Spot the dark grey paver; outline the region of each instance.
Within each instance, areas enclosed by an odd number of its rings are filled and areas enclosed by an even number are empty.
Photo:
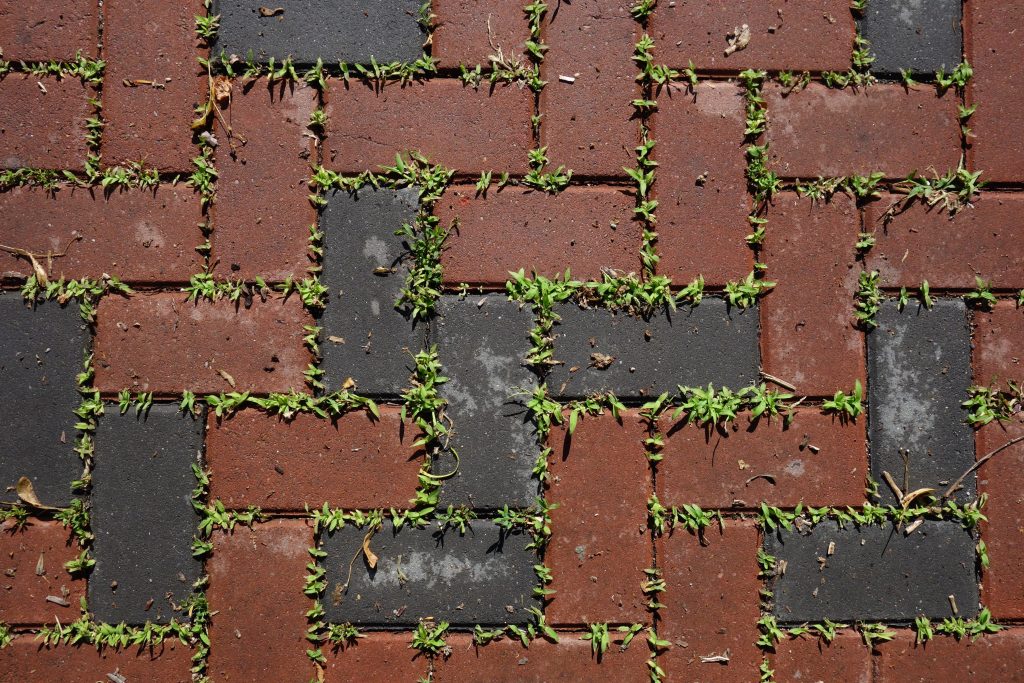
[[[33,308],[28,308],[18,292],[0,295],[0,446],[0,501],[17,501],[16,492],[6,490],[14,486],[20,477],[27,475],[42,503],[54,506],[67,506],[72,498],[71,483],[82,476],[82,462],[73,449],[77,438],[75,410],[82,400],[77,390],[77,376],[89,341],[75,301],[63,307],[54,302],[39,303]]]
[[[972,429],[964,421],[965,413],[961,406],[971,382],[970,339],[965,306],[962,300],[936,300],[933,310],[910,304],[900,313],[895,302],[885,302],[878,316],[879,327],[868,335],[870,456],[872,476],[879,482],[883,502],[895,501],[893,490],[883,482],[883,471],[887,471],[904,491],[927,487],[941,491],[972,465],[975,459]],[[966,479],[957,499],[964,501],[974,497],[977,479],[972,475]],[[904,487],[905,466],[909,485]]]
[[[421,0],[335,0],[331,3],[320,0],[216,0],[213,12],[221,17],[214,51],[246,57],[250,50],[257,61],[266,62],[271,56],[278,62],[290,55],[296,63],[311,64],[319,57],[327,63],[369,63],[372,55],[378,63],[413,60],[421,56],[423,43],[426,37],[418,22]],[[284,10],[271,16],[261,16],[260,7]]]
[[[138,416],[133,408],[122,416],[116,404],[108,404],[96,430],[92,498],[92,528],[95,535],[93,554],[97,561],[88,583],[90,608],[100,622],[139,624],[149,621],[164,623],[174,616],[169,600],[179,603],[188,596],[202,566],[192,555],[191,543],[200,519],[191,506],[191,493],[197,484],[191,466],[196,463],[203,444],[203,418],[180,413],[176,404],[154,404],[146,415]]]
[[[957,522],[926,521],[908,536],[890,525],[847,526],[843,530],[834,520],[817,524],[808,535],[793,531],[767,535],[765,545],[768,553],[786,562],[785,572],[772,580],[774,595],[774,614],[784,622],[821,621],[826,618],[836,621],[895,621],[908,622],[921,615],[936,619],[955,616],[948,596],[953,595],[959,615],[970,619],[978,612],[978,591],[975,564],[975,539]]]
[[[534,323],[531,308],[522,308],[499,293],[481,296],[443,296],[438,308],[439,316],[433,324],[432,338],[437,344],[444,375],[450,379],[439,388],[447,403],[446,414],[452,420],[450,444],[458,454],[460,462],[456,474],[442,483],[441,504],[466,504],[476,508],[499,508],[505,505],[523,507],[534,503],[538,492],[538,481],[532,478],[532,470],[540,450],[525,402],[536,383],[536,376],[524,362],[531,345],[529,335]],[[453,470],[456,464],[450,454],[437,458],[435,471],[441,473]]]
[[[415,365],[412,355],[424,347],[427,327],[423,322],[414,323],[407,311],[394,308],[408,275],[409,255],[402,238],[394,234],[405,224],[412,223],[417,213],[417,192],[413,189],[395,190],[365,188],[354,194],[338,191],[331,194],[321,216],[321,229],[325,233],[322,281],[329,289],[328,302],[320,320],[322,361],[327,389],[338,390],[349,377],[355,380],[360,393],[373,396],[398,395],[409,386],[409,377]]]
[[[870,0],[863,17],[859,22],[862,35],[870,42],[872,52],[876,58],[871,67],[872,72],[880,76],[899,77],[901,69],[909,69],[918,74],[932,74],[940,69],[950,72],[962,60],[961,0]]]
[[[434,526],[424,529],[403,528],[396,533],[389,521],[370,541],[371,550],[379,557],[376,569],[371,570],[360,551],[365,533],[364,529],[348,526],[324,540],[323,547],[328,556],[320,561],[326,570],[327,590],[324,601],[327,619],[335,623],[350,622],[357,625],[410,625],[427,616],[459,625],[522,623],[529,619],[528,608],[536,605],[531,593],[537,579],[532,567],[536,562],[536,554],[525,548],[531,539],[525,534],[505,535],[492,521],[474,520],[464,536],[451,529],[441,535]],[[348,591],[344,590],[351,562],[352,571]]]
[[[712,384],[734,388],[750,385],[759,377],[758,310],[729,309],[723,299],[707,298],[698,306],[660,314],[646,320],[602,309],[582,309],[571,303],[556,309],[562,320],[554,329],[554,357],[563,364],[554,367],[547,378],[549,389],[557,396],[578,397],[597,392],[613,391],[619,398],[657,395],[665,391],[674,391],[678,385],[692,386]],[[605,369],[598,367],[605,355],[614,359]]]

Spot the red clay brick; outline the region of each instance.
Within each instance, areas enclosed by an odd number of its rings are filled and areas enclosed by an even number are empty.
[[[793,192],[775,196],[766,216],[770,222],[762,259],[767,263],[770,279],[778,284],[763,299],[760,306],[762,363],[765,371],[795,385],[801,395],[831,396],[836,390],[852,387],[855,380],[866,381],[864,335],[853,326],[853,302],[861,269],[855,260],[860,218],[854,200],[845,195],[836,195],[827,203],[802,199]]]
[[[202,270],[203,260],[194,248],[203,240],[198,224],[203,220],[199,199],[191,189],[184,186],[163,185],[155,191],[132,190],[107,194],[98,189],[62,189],[54,195],[37,188],[19,187],[0,194],[0,243],[12,245],[37,253],[62,253],[67,248],[66,256],[53,259],[50,264],[43,263],[52,278],[98,278],[106,272],[128,282],[188,282],[190,275]],[[2,251],[0,255],[0,276],[25,278],[33,273],[29,262]]]
[[[376,93],[369,86],[353,81],[348,88],[336,81],[331,83],[326,106],[328,118],[324,165],[339,172],[356,173],[394,164],[396,154],[418,150],[431,161],[470,175],[490,170],[521,174],[528,170],[528,150],[533,147],[531,122],[533,97],[530,90],[512,85],[482,86],[478,90],[464,86],[456,79],[434,79],[407,85],[391,84]]]
[[[411,681],[427,680],[430,663],[426,656],[409,646],[412,640],[412,633],[364,632],[365,637],[358,640],[355,645],[332,651],[324,650],[326,657],[324,683],[348,683],[356,681],[363,683],[391,683],[395,681]]]
[[[880,270],[882,285],[916,287],[926,278],[932,288],[957,288],[974,289],[976,275],[1002,288],[1024,288],[1024,252],[1007,246],[1024,242],[1024,224],[1019,220],[1024,208],[1024,197],[1015,194],[990,192],[977,199],[972,207],[965,208],[953,217],[937,206],[932,208],[917,202],[887,222],[883,218],[885,211],[900,197],[889,195],[865,207],[865,229],[874,231],[877,241],[867,256],[868,268]]]
[[[452,655],[436,662],[434,680],[438,683],[476,683],[481,680],[481,672],[486,671],[487,683],[576,683],[580,681],[614,681],[618,683],[642,683],[648,680],[646,661],[650,653],[641,633],[624,652],[614,642],[621,639],[613,635],[613,644],[599,661],[592,655],[590,642],[581,640],[579,633],[561,633],[558,644],[542,639],[533,640],[527,649],[516,639],[505,639],[480,647],[474,645],[470,635],[458,635],[447,638]]]
[[[316,211],[309,201],[307,179],[316,160],[316,143],[307,127],[312,112],[317,106],[317,91],[304,85],[270,84],[264,79],[233,84],[231,104],[224,113],[235,134],[235,143],[231,145],[223,128],[217,127],[219,139],[224,141],[216,150],[216,163],[219,176],[216,202],[213,208],[212,258],[217,262],[214,272],[225,277],[250,279],[259,275],[268,281],[282,281],[289,277],[303,278],[311,264],[308,255],[309,226],[316,223]]]
[[[304,386],[303,374],[312,358],[303,344],[303,326],[314,322],[295,296],[283,301],[275,296],[262,303],[257,296],[250,308],[223,300],[216,302],[187,302],[185,293],[158,293],[103,297],[99,306],[95,347],[96,387],[103,392],[115,392],[125,388],[161,394],[178,393],[185,389],[203,393],[219,393],[233,390],[263,392],[302,390]],[[235,383],[233,388],[220,371],[230,374]]]
[[[214,536],[214,550],[207,564],[209,583],[207,594],[211,611],[216,611],[210,628],[211,649],[208,661],[208,673],[212,681],[307,681],[313,678],[313,666],[305,652],[310,645],[304,637],[308,626],[305,614],[312,604],[303,594],[304,579],[309,558],[308,550],[313,544],[312,530],[304,520],[273,520],[251,528],[238,526],[232,534],[219,533]]]
[[[815,637],[786,639],[776,645],[771,665],[775,672],[774,680],[780,683],[814,682],[827,683],[871,683],[872,658],[860,635],[854,632],[846,631],[838,634],[830,645]]]
[[[723,286],[725,282],[747,276],[753,265],[753,253],[744,240],[751,230],[747,218],[751,205],[746,189],[744,139],[745,117],[741,90],[735,84],[703,82],[697,86],[695,95],[681,88],[664,89],[658,97],[659,108],[652,118],[651,137],[657,141],[653,154],[659,164],[653,195],[659,202],[657,209],[658,254],[662,255],[657,270],[678,283],[686,283],[701,274],[711,286]]]
[[[86,644],[75,646],[63,645],[51,648],[43,645],[33,636],[23,636],[15,639],[10,646],[0,650],[0,681],[7,683],[52,683],[59,681],[66,683],[90,683],[110,680],[107,674],[117,672],[127,681],[146,681],[150,683],[182,683],[192,680],[190,671],[192,651],[175,638],[169,638],[151,650],[131,647],[118,651],[108,647],[99,652],[96,647]]]
[[[638,71],[631,58],[641,31],[640,25],[630,17],[628,3],[617,0],[577,0],[572,3],[560,3],[547,13],[543,30],[544,40],[549,46],[542,67],[542,77],[547,83],[540,96],[541,128],[541,144],[547,146],[552,166],[564,165],[580,177],[625,177],[622,166],[635,167],[635,148],[639,141],[639,126],[631,101],[641,95],[641,88],[634,82]],[[576,78],[572,83],[561,80],[563,76]]]
[[[525,55],[525,43],[530,37],[529,23],[520,4],[503,0],[434,0],[431,9],[436,18],[431,38],[432,54],[442,68],[456,68],[461,64],[472,66],[482,64],[486,69],[491,55],[497,55],[499,49],[508,62],[516,60],[526,65],[530,64]]]
[[[849,68],[856,26],[846,0],[828,0],[811,3],[794,3],[785,1],[741,0],[722,2],[715,0],[688,0],[683,2],[660,3],[649,20],[649,33],[654,37],[658,59],[676,67],[686,67],[691,60],[698,69],[737,72],[747,68],[768,70],[817,71],[844,71]],[[745,48],[726,56],[727,37],[744,24],[749,25],[750,41]]]
[[[957,167],[961,154],[957,99],[951,91],[938,98],[930,85],[907,91],[902,85],[882,84],[860,89],[832,89],[820,84],[811,84],[804,90],[785,95],[782,85],[772,84],[765,87],[769,121],[766,137],[769,144],[769,166],[781,176],[805,178],[826,177],[883,172],[887,178],[901,178],[916,170],[923,174],[934,168],[941,173]]]
[[[783,428],[781,419],[775,418],[770,424],[761,419],[752,430],[746,413],[723,435],[719,430],[709,434],[701,427],[679,423],[661,425],[666,437],[662,461],[658,466],[658,496],[665,505],[696,504],[705,508],[756,507],[763,501],[780,507],[793,507],[802,501],[809,505],[860,506],[864,501],[864,482],[867,471],[866,435],[863,421],[845,425],[812,409],[800,410],[789,429]],[[750,481],[755,475],[770,475],[775,483],[760,478]],[[812,446],[821,450],[816,453],[811,450]]]
[[[0,525],[0,610],[4,622],[10,625],[29,625],[53,623],[57,618],[64,622],[77,618],[80,599],[85,595],[85,580],[72,577],[64,568],[64,563],[78,557],[79,548],[68,530],[58,522],[34,520],[19,531],[11,520]],[[66,607],[47,601],[47,595],[66,599],[70,605]],[[36,570],[41,557],[45,573],[38,576]]]
[[[24,167],[77,170],[83,170],[88,151],[86,140],[86,121],[94,112],[88,101],[96,93],[76,79],[27,76],[10,74],[0,79],[0,102],[5,103],[0,109],[0,170]]]
[[[202,0],[187,0],[183,2],[166,2],[162,0],[107,0],[104,4],[104,46],[107,63],[104,77],[103,112],[106,123],[102,137],[102,154],[105,165],[117,165],[142,161],[146,166],[169,172],[186,172],[192,170],[191,159],[197,153],[191,143],[191,124],[194,118],[194,107],[205,98],[208,80],[195,59],[199,56],[194,16],[206,13]],[[162,89],[146,85],[132,87],[124,82],[147,79],[163,85]]]
[[[670,680],[707,683],[756,681],[761,655],[755,644],[758,637],[756,622],[760,616],[756,556],[759,541],[757,531],[752,523],[727,521],[723,535],[714,527],[706,532],[708,546],[702,546],[697,537],[681,530],[657,540],[658,561],[668,588],[660,596],[665,608],[660,610],[659,636],[671,641],[674,646],[659,659]],[[700,656],[722,655],[728,649],[731,660],[726,664],[701,662]]]
[[[993,681],[1018,682],[1024,680],[1024,629],[1013,628],[996,634],[988,635],[973,641],[968,638],[958,641],[951,637],[938,637],[921,646],[914,646],[915,635],[913,631],[902,631],[894,641],[878,645],[881,655],[875,681],[879,683],[933,683],[937,681],[954,681],[961,683]]]
[[[609,414],[581,419],[571,439],[565,427],[552,431],[549,443],[553,450],[550,469],[552,478],[547,500],[561,506],[552,511],[552,536],[544,559],[553,576],[551,587],[557,591],[546,611],[547,619],[554,624],[577,624],[601,622],[632,623],[650,621],[640,586],[645,579],[644,570],[653,565],[652,547],[646,524],[646,503],[651,493],[651,479],[643,444],[648,432],[636,411],[623,412],[621,425]]]
[[[207,458],[214,473],[211,482],[211,495],[231,508],[242,508],[252,504],[267,510],[302,510],[321,506],[325,501],[338,508],[351,509],[406,508],[416,491],[422,451],[412,446],[415,435],[402,429],[399,407],[381,405],[381,420],[372,420],[361,412],[349,413],[333,421],[302,413],[289,421],[255,410],[245,410],[223,420],[210,416],[207,434]]]
[[[984,170],[983,178],[998,182],[1024,182],[1024,140],[1017,132],[1024,128],[1024,93],[1018,85],[1017,70],[1008,65],[1024,63],[1024,42],[1020,35],[1020,27],[1024,20],[1024,4],[1018,1],[966,3],[964,20],[967,55],[974,68],[974,75],[968,86],[968,102],[980,105],[968,123],[974,134],[968,152],[968,160],[973,170]]]
[[[1005,388],[1007,379],[1024,384],[1024,312],[1013,301],[999,301],[991,311],[975,311],[973,316],[974,320],[974,344],[973,351],[974,381],[978,384],[988,385],[996,383]]]
[[[1024,562],[1024,443],[1018,443],[995,456],[978,470],[978,490],[988,494],[989,498],[984,511],[989,520],[982,525],[982,538],[986,543],[990,566],[983,573],[982,603],[988,606],[997,619],[1024,619],[1024,575],[1020,572]],[[976,451],[979,458],[1001,446],[1013,438],[1024,436],[1024,416],[1019,416],[1014,420],[1003,424],[991,423],[976,433]]]
[[[79,51],[83,56],[96,57],[98,50],[99,11],[97,3],[92,0],[58,0],[48,3],[27,3],[16,0],[1,0],[0,5],[0,54],[8,61],[28,61],[73,60]]]
[[[434,211],[446,228],[456,221],[443,253],[444,279],[447,283],[492,284],[508,281],[509,272],[523,268],[552,278],[569,269],[576,278],[599,279],[605,267],[631,273],[639,271],[642,229],[633,216],[634,198],[624,191],[605,187],[573,186],[556,195],[515,187],[489,191],[486,198],[477,195],[472,184],[449,187]]]

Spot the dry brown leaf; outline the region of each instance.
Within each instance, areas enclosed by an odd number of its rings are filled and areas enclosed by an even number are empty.
[[[356,383],[354,379],[348,376],[342,385],[342,389],[345,390],[352,389],[356,387]]]
[[[258,9],[258,12],[261,17],[271,17],[284,14],[285,10],[283,7],[277,7],[272,9],[261,5]]]
[[[376,569],[379,557],[370,549],[370,541],[374,532],[367,533],[362,544],[362,550],[366,558],[368,566],[372,569]]]
[[[233,389],[236,385],[234,378],[230,374],[223,370],[217,370],[218,373]]]
[[[45,270],[33,254],[28,253],[29,258],[38,283],[40,286],[45,287],[48,285],[48,278]]]
[[[56,510],[61,509],[42,504],[35,492],[31,480],[27,477],[21,476],[16,485],[15,490],[20,500],[31,506],[39,509],[52,510]]]
[[[590,357],[590,367],[594,367],[600,369],[606,369],[615,361],[615,357],[598,352],[593,352]]]
[[[218,105],[222,107],[227,106],[230,100],[231,92],[231,81],[226,76],[220,75],[214,79],[213,86],[213,91],[214,97]]]
[[[36,567],[35,572],[37,576],[43,576],[45,573],[45,558],[44,553],[40,553],[37,563]]]
[[[342,337],[333,335],[328,336],[328,341],[337,344],[344,344],[346,340]]]

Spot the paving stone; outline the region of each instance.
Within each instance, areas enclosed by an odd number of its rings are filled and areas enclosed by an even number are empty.
[[[327,620],[333,623],[350,622],[357,625],[415,625],[420,618],[429,616],[459,626],[523,623],[532,618],[527,609],[536,605],[531,592],[537,580],[533,568],[537,556],[526,547],[532,539],[526,534],[506,534],[492,522],[476,519],[462,536],[452,528],[441,534],[432,528],[421,529],[403,528],[396,532],[389,521],[371,538],[370,547],[379,559],[375,570],[370,570],[361,553],[354,563],[347,592],[341,588],[347,582],[350,563],[362,546],[366,530],[350,525],[324,539],[323,548],[328,554],[321,562],[326,571],[327,591],[323,601]]]
[[[37,303],[34,308],[28,308],[18,292],[0,294],[0,421],[5,426],[0,432],[0,501],[10,502],[18,499],[16,494],[7,488],[15,485],[20,477],[26,476],[32,481],[35,492],[45,505],[66,506],[71,500],[71,483],[81,477],[82,464],[74,450],[76,417],[73,412],[81,403],[76,379],[89,340],[74,301],[63,307],[54,302]]]
[[[975,378],[975,384],[989,386],[995,384],[1005,390],[1010,388],[1008,382],[1024,383],[1024,311],[1014,301],[1000,300],[989,311],[975,310],[972,315],[974,344],[973,351]]]
[[[109,674],[116,673],[128,683],[143,681],[150,683],[182,683],[191,680],[192,651],[175,637],[167,638],[159,647],[129,647],[122,649],[106,647],[100,651],[94,646],[86,644],[49,647],[42,645],[34,635],[24,635],[14,639],[11,645],[0,650],[0,679],[6,683],[52,683],[58,681],[69,683],[90,683],[111,681]]]
[[[324,683],[393,683],[397,681],[415,681],[432,680],[429,675],[432,660],[423,655],[420,651],[409,647],[413,634],[406,632],[365,632],[359,639],[343,648],[332,648],[330,652],[325,651],[327,661],[324,667]]]
[[[201,563],[192,557],[191,544],[199,519],[191,505],[191,493],[197,484],[191,468],[203,448],[203,418],[181,413],[176,404],[155,404],[140,417],[133,408],[121,415],[117,404],[107,404],[96,429],[92,495],[92,529],[96,537],[92,548],[96,563],[89,580],[89,606],[99,622],[141,624],[145,622],[166,623],[175,615],[170,605],[178,604],[191,593],[192,585],[201,573]]]
[[[537,379],[524,360],[530,348],[529,334],[534,324],[530,307],[521,308],[500,293],[481,296],[444,296],[440,302],[434,336],[447,382],[439,387],[441,395],[448,403],[446,413],[452,422],[451,446],[459,456],[458,472],[442,484],[441,494],[442,504],[467,504],[476,508],[525,507],[535,502],[539,483],[531,475],[540,450],[533,424],[524,403]],[[456,466],[450,454],[437,459],[436,473],[449,472]]]
[[[678,385],[694,386],[711,384],[736,388],[751,385],[758,377],[757,309],[729,309],[723,299],[707,298],[698,306],[655,315],[647,320],[603,309],[582,309],[574,304],[565,304],[556,309],[562,320],[554,329],[555,358],[562,363],[551,370],[546,383],[558,396],[579,397],[598,392],[612,391],[620,397],[655,396],[665,391],[674,391]],[[604,370],[595,365],[594,354],[610,356],[614,359]]]
[[[872,661],[871,652],[858,632],[847,630],[838,633],[831,643],[826,643],[823,638],[813,637],[785,638],[775,646],[771,661],[772,667],[775,671],[775,681],[783,682],[854,683],[872,683]]]
[[[923,644],[917,644],[914,630],[901,630],[893,641],[879,644],[880,657],[877,658],[876,683],[933,683],[937,681],[955,681],[959,683],[979,683],[995,681],[1018,683],[1024,679],[1024,628],[1007,628],[996,634],[987,634],[980,638],[964,638],[959,641],[951,637],[938,637]]]
[[[425,345],[426,323],[413,321],[407,309],[396,309],[395,305],[405,284],[409,263],[408,245],[394,233],[415,220],[418,203],[416,189],[387,190],[367,188],[353,194],[336,190],[329,198],[321,219],[324,247],[322,281],[329,289],[327,306],[320,319],[322,344],[322,368],[325,372],[324,382],[329,391],[340,389],[349,376],[356,381],[357,391],[368,396],[399,395],[408,385],[414,365],[413,355]]]
[[[83,170],[89,149],[86,143],[86,121],[94,112],[87,100],[96,94],[93,89],[82,84],[78,79],[46,77],[40,78],[11,74],[0,79],[0,137],[0,169],[37,168]]]
[[[949,596],[954,596],[959,616],[971,619],[978,611],[975,541],[970,532],[956,522],[926,521],[908,536],[891,525],[840,526],[834,520],[820,522],[808,532],[779,532],[765,537],[765,550],[786,564],[786,572],[771,581],[774,594],[773,614],[786,623],[819,622],[826,618],[836,621],[886,621],[911,622],[920,614],[936,619],[954,616]]]
[[[17,0],[0,0],[0,52],[7,61],[45,61],[53,59],[74,60],[77,53],[94,58],[98,51],[99,7],[93,0],[58,0],[46,3],[28,3]]]
[[[289,56],[298,64],[312,64],[320,57],[326,63],[370,63],[372,56],[379,63],[414,60],[421,56],[423,43],[426,37],[418,21],[421,0],[336,0],[326,3],[315,0],[280,0],[268,6],[260,0],[217,0],[212,14],[220,14],[221,21],[213,51],[245,56],[251,51],[257,61],[264,62],[273,57],[278,63]]]
[[[477,64],[488,64],[490,55],[495,55],[498,49],[508,59],[526,62],[525,43],[530,38],[529,23],[521,5],[505,0],[432,0],[431,10],[435,16],[431,38],[431,56],[438,60],[440,68],[458,68],[461,63],[471,67]]]
[[[966,415],[961,406],[971,382],[970,336],[964,302],[960,299],[937,300],[931,311],[912,302],[900,313],[894,300],[884,303],[877,317],[879,327],[868,335],[870,456],[872,475],[876,481],[883,482],[883,472],[887,471],[906,493],[927,486],[941,491],[973,464],[975,457],[971,427],[964,422]],[[961,501],[973,499],[975,491],[975,478],[973,474],[964,480],[963,489],[954,497]],[[890,487],[881,482],[880,490],[883,502],[895,502],[895,496]],[[910,459],[906,466],[901,449]],[[903,485],[906,470],[908,485]]]
[[[940,69],[950,72],[962,59],[961,0],[871,0],[858,23],[862,36],[869,41],[875,60],[871,66],[871,72],[879,76],[899,77],[902,69],[908,69],[917,74],[933,74]]]
[[[1024,620],[1024,574],[1020,569],[1024,564],[1024,443],[1017,444],[1001,452],[978,471],[978,490],[990,496],[984,510],[988,520],[981,523],[981,538],[985,542],[990,563],[983,573],[982,601],[997,620]],[[982,457],[1007,443],[1010,439],[1024,437],[1024,415],[1018,415],[1014,420],[1004,423],[992,422],[976,432],[977,453]]]
[[[79,613],[80,599],[85,596],[86,580],[81,576],[72,576],[64,569],[64,563],[76,559],[81,550],[71,531],[58,521],[47,521],[35,519],[20,528],[13,519],[0,523],[0,613],[7,625],[35,625],[51,623],[58,619],[64,623],[75,620]],[[60,604],[47,600],[48,596],[64,597],[66,604]],[[41,562],[43,571],[38,571]]]

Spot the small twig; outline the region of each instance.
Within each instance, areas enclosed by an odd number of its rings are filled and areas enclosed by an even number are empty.
[[[770,374],[763,372],[760,373],[762,378],[778,385],[790,391],[796,391],[796,387],[792,384]]]
[[[969,475],[977,470],[989,460],[1000,452],[1018,443],[1024,441],[1024,435],[1011,439],[981,458],[972,466],[956,479],[945,491],[941,497],[943,500],[949,497],[963,482]]]

